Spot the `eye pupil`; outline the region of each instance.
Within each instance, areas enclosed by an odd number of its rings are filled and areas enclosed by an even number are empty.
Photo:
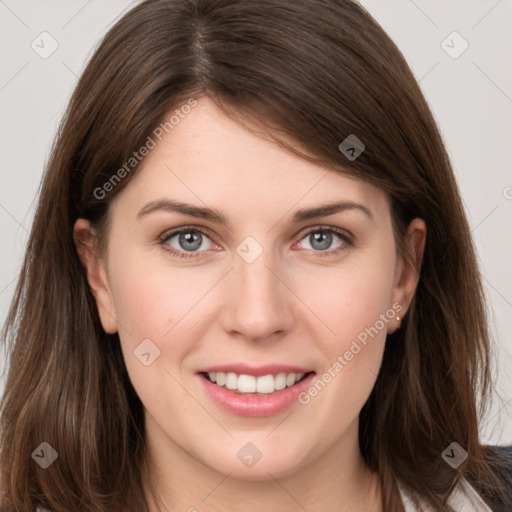
[[[193,251],[197,250],[201,245],[202,241],[202,235],[195,231],[188,231],[180,234],[179,241],[180,247],[184,249],[184,250]]]
[[[327,232],[322,231],[318,231],[311,235],[313,237],[311,245],[312,247],[318,250],[324,250],[328,249],[332,242],[332,234]],[[314,245],[319,241],[319,245]]]

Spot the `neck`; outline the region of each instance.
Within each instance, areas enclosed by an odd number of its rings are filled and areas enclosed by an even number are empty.
[[[210,512],[224,512],[228,510],[243,510],[247,512],[261,512],[263,502],[266,512],[279,512],[292,509],[313,512],[332,510],[339,512],[381,512],[381,490],[378,475],[367,468],[360,453],[357,440],[357,420],[351,427],[346,438],[335,446],[326,448],[326,452],[295,471],[277,476],[268,471],[265,478],[253,480],[234,478],[227,474],[222,474],[200,462],[176,444],[153,422],[146,420],[148,447],[147,453],[152,487],[158,497],[157,503],[149,491],[150,512],[198,512],[206,509]]]

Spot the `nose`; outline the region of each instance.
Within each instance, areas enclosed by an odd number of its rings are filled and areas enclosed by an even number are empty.
[[[286,272],[282,271],[282,266],[277,265],[270,251],[265,250],[258,258],[250,263],[236,255],[234,267],[226,278],[224,290],[226,294],[223,303],[222,311],[220,316],[223,327],[231,336],[237,336],[255,343],[274,342],[292,329],[294,323],[293,304],[294,295],[286,283]]]

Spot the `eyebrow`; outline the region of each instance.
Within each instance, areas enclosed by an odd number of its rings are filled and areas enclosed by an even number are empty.
[[[138,212],[137,217],[139,219],[155,211],[166,211],[178,213],[214,222],[226,226],[230,225],[227,219],[219,210],[206,207],[202,207],[185,203],[169,198],[149,202]],[[298,223],[303,221],[331,215],[340,212],[351,210],[357,210],[362,212],[372,220],[373,220],[372,212],[367,207],[352,201],[337,201],[330,203],[310,208],[298,210],[293,216],[290,223]]]

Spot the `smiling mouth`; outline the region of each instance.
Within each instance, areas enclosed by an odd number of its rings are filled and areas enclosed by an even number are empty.
[[[292,387],[314,372],[300,373],[288,373],[282,372],[275,374],[262,375],[257,377],[252,375],[244,374],[239,374],[232,372],[202,372],[201,375],[206,379],[212,383],[241,395],[253,395],[257,396],[264,395],[268,395],[284,389]]]

